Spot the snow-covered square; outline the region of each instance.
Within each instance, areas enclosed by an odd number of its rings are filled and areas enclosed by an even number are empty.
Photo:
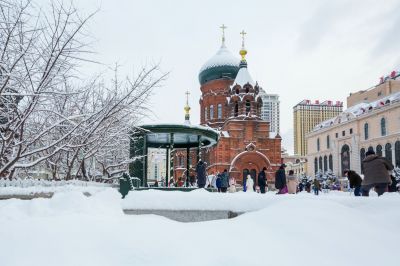
[[[372,194],[370,198],[352,196],[344,192],[333,192],[317,196],[307,193],[292,195],[276,195],[272,191],[264,195],[256,193],[211,193],[204,190],[196,190],[191,192],[139,191],[132,191],[123,201],[116,189],[110,188],[85,188],[58,190],[51,199],[18,200],[14,199],[0,201],[0,235],[1,265],[97,265],[301,265],[381,265],[390,266],[398,265],[398,250],[400,215],[400,197],[398,193],[387,193],[380,197]],[[157,215],[125,215],[122,209],[207,210],[230,210],[246,213],[232,219],[187,223],[177,222]],[[91,196],[85,196],[81,191],[90,191]]]

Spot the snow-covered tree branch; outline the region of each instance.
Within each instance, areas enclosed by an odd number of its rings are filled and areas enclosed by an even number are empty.
[[[35,6],[32,1],[18,2],[0,0],[0,176],[6,176],[11,179],[18,170],[36,169],[40,168],[49,170],[53,178],[63,178],[70,179],[78,176],[88,180],[93,178],[97,163],[102,175],[109,177],[127,168],[127,164],[134,159],[129,159],[129,139],[139,120],[147,111],[147,102],[153,88],[158,87],[166,75],[160,72],[158,64],[142,69],[135,76],[119,80],[117,66],[114,79],[111,83],[103,82],[100,76],[83,81],[79,76],[78,68],[83,61],[91,61],[87,57],[85,26],[94,13],[82,19],[72,4],[65,4],[61,2],[51,2],[48,13]]]

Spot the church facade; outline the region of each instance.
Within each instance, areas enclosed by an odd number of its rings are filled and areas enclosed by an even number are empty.
[[[199,78],[201,94],[200,102],[200,124],[220,131],[220,138],[217,146],[201,150],[201,158],[208,163],[208,173],[223,172],[226,168],[239,184],[249,174],[257,181],[256,175],[265,167],[267,168],[267,177],[269,182],[274,179],[274,173],[281,164],[281,138],[278,134],[270,138],[270,123],[261,119],[262,99],[260,93],[261,88],[258,83],[254,82],[248,70],[246,58],[247,51],[244,47],[244,40],[240,51],[241,59],[236,58],[225,46],[225,39],[223,35],[221,46],[217,53],[204,64],[199,73]]]

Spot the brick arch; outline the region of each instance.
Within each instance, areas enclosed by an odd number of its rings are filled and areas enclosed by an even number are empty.
[[[243,169],[254,169],[259,173],[262,169],[263,167],[267,167],[267,169],[269,169],[271,165],[269,160],[267,156],[266,156],[260,152],[256,151],[244,151],[235,156],[231,163],[230,170],[229,168],[230,175],[234,177],[237,181],[241,181],[242,179],[241,175],[243,171]]]

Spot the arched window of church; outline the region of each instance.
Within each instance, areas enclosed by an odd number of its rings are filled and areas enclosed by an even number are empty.
[[[249,87],[247,85],[245,91],[247,93],[249,93]]]
[[[324,156],[324,171],[327,171],[328,169],[328,161],[327,156]]]
[[[333,170],[333,159],[332,155],[329,155],[329,160],[328,158],[329,162],[329,168],[332,172]]]
[[[235,91],[236,94],[239,94],[240,90],[239,92],[239,87],[237,87]]]
[[[387,143],[385,146],[385,157],[388,161],[392,163],[392,147],[390,143]]]
[[[377,145],[376,149],[376,153],[378,156],[382,156],[382,146],[381,145]]]
[[[386,122],[385,118],[382,118],[381,121],[381,135],[384,136],[385,136],[387,132],[386,131]]]
[[[247,116],[250,115],[251,109],[251,105],[250,100],[246,100],[246,106],[245,104],[246,110],[246,114]]]
[[[239,112],[239,107],[238,102],[235,102],[234,109],[234,116],[237,117]]]
[[[209,108],[205,107],[205,113],[204,111],[205,121],[209,120],[208,119],[208,109]]]
[[[214,119],[214,107],[212,104],[210,107],[210,120]]]
[[[217,111],[218,119],[222,119],[222,104],[218,104],[217,109]]]
[[[325,145],[327,145],[327,149],[331,148],[330,147],[330,137],[328,134],[326,140],[327,144]]]

